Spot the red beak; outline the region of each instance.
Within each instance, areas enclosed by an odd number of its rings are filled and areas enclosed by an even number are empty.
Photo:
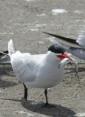
[[[66,58],[70,59],[70,54],[66,52],[63,53],[57,56],[60,60],[62,60]]]

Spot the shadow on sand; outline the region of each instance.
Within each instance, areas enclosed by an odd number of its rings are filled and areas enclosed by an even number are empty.
[[[41,114],[53,117],[75,117],[76,113],[72,110],[69,108],[59,105],[53,104],[49,104],[49,106],[44,106],[46,105],[42,102],[38,103],[40,102],[36,102],[33,100],[25,101],[22,99],[23,100],[15,99],[8,99],[0,98],[0,99],[4,100],[8,100],[17,102],[21,102],[21,105],[29,111],[35,112]]]
[[[22,103],[23,107],[33,112],[36,112],[37,113],[46,115],[54,117],[74,117],[76,113],[72,110],[66,107],[64,107],[60,105],[53,104],[49,104],[49,106],[45,106],[45,104],[43,102],[39,103],[34,102],[36,101],[31,100],[30,101],[24,102],[22,100]]]
[[[0,99],[5,100],[13,101],[17,102],[21,102],[22,106],[28,110],[29,111],[30,111],[41,114],[53,117],[75,117],[76,113],[72,110],[69,108],[59,105],[53,104],[49,104],[48,106],[44,106],[46,105],[42,102],[38,103],[40,102],[36,102],[33,100],[25,101],[17,99],[10,99],[0,98]]]

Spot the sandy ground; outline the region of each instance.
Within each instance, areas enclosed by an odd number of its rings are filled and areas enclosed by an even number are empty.
[[[83,0],[29,0],[0,0],[0,50],[6,50],[7,48],[7,42],[11,37],[14,41],[17,49],[18,49],[24,52],[39,53],[43,53],[47,51],[47,47],[51,44],[49,40],[51,38],[41,32],[46,31],[55,33],[74,38],[77,38],[79,34],[81,32],[85,33],[85,19],[85,1]],[[6,66],[1,66],[0,69],[0,78],[1,76],[0,85],[0,117],[85,117],[85,72],[84,74],[85,68],[85,64],[79,64],[79,69],[80,85],[75,75],[74,70],[74,66],[66,66],[65,71],[65,78],[63,82],[62,82],[58,85],[48,90],[49,103],[52,105],[49,107],[43,107],[44,101],[45,103],[45,98],[43,93],[43,89],[32,89],[30,87],[28,92],[29,94],[27,103],[22,100],[23,94],[23,88],[22,84],[18,83],[12,72],[10,73],[10,69]]]

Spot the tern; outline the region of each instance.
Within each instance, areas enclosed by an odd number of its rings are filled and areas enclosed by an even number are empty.
[[[44,104],[48,105],[48,102],[47,89],[52,87],[54,86],[64,79],[64,65],[68,63],[69,61],[73,61],[69,58],[71,57],[67,54],[67,56],[65,53],[65,56],[63,51],[59,49],[56,53],[49,50],[50,51],[48,51],[44,54],[40,54],[34,55],[30,53],[23,53],[18,50],[16,52],[13,42],[13,40],[9,40],[8,45],[8,53],[10,57],[10,60],[12,67],[17,79],[22,83],[23,83],[24,87],[24,99],[27,100],[28,92],[28,86],[35,88],[43,88],[44,90],[45,97],[46,99],[46,103]],[[64,57],[63,58],[63,59],[60,58]]]

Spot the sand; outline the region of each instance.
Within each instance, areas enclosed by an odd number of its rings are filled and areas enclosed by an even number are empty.
[[[48,47],[52,44],[52,43],[48,40],[52,38],[42,33],[44,31],[45,31],[58,34],[76,39],[80,33],[84,33],[85,28],[84,23],[85,25],[85,1],[83,0],[74,0],[76,1],[70,0],[37,0],[0,0],[0,50],[7,50],[7,43],[9,39],[13,39],[16,47],[16,49],[22,50],[20,51],[25,52],[30,52],[34,54],[46,52]],[[0,69],[0,102],[0,117],[85,117],[85,72],[84,74],[85,68],[85,64],[83,60],[83,64],[79,63],[79,72],[80,84],[76,76],[75,75],[74,68],[75,67],[70,65],[65,67],[65,78],[61,83],[54,87],[48,90],[48,95],[50,106],[51,107],[44,107],[45,99],[43,92],[45,90],[41,89],[37,89],[31,88],[29,86],[28,93],[28,101],[24,102],[22,98],[23,96],[23,85],[17,81],[14,75],[7,66],[1,66]]]

